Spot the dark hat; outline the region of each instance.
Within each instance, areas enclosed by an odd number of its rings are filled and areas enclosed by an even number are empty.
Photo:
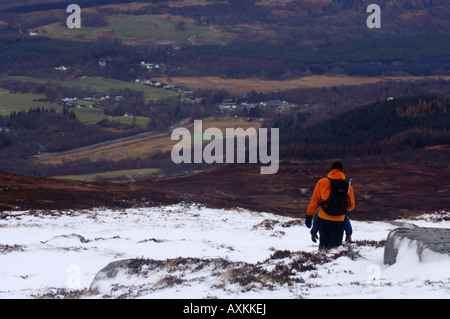
[[[333,170],[334,169],[338,169],[342,171],[343,171],[343,166],[341,162],[334,162],[331,169]]]

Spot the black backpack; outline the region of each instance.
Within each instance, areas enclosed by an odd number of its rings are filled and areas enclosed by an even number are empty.
[[[347,206],[350,200],[348,194],[350,185],[347,181],[340,179],[333,179],[329,178],[331,184],[331,188],[330,197],[326,200],[321,202],[321,206],[325,213],[332,216],[339,216],[343,215],[347,213]]]

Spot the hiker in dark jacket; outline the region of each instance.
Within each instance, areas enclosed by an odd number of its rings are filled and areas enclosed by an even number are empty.
[[[312,225],[312,219],[316,211],[319,219],[318,223],[319,241],[319,249],[328,249],[339,246],[341,245],[344,232],[345,220],[346,213],[337,216],[328,214],[324,211],[323,205],[330,197],[332,180],[345,180],[345,176],[343,172],[343,165],[339,162],[334,162],[330,171],[326,178],[320,179],[316,185],[309,205],[307,210],[307,214],[305,224],[309,229]],[[345,208],[347,213],[355,208],[355,201],[353,188],[351,185],[348,189],[348,201]]]

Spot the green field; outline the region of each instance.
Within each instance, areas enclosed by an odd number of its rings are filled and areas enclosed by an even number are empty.
[[[25,82],[54,85],[64,87],[76,87],[87,90],[95,91],[96,94],[101,95],[109,93],[111,89],[122,89],[127,88],[135,91],[142,92],[146,101],[164,99],[174,96],[180,95],[174,92],[142,85],[134,83],[99,77],[92,77],[83,79],[69,80],[51,80],[43,78],[24,76],[10,76],[6,79]],[[45,95],[33,94],[16,94],[0,88],[0,115],[8,115],[15,110],[16,112],[38,107],[46,109],[54,109],[58,112],[63,112],[63,106],[56,104],[50,104],[44,101],[38,101],[45,99]],[[102,108],[90,107],[93,103],[89,101],[78,101],[78,103],[87,106],[84,108],[75,108],[71,109],[76,115],[79,120],[85,123],[94,124],[103,119],[107,119],[125,124],[132,124],[134,117],[110,116],[104,114]],[[136,117],[136,125],[146,129],[149,119],[145,117]]]
[[[34,100],[45,98],[45,96],[36,94],[13,94],[3,90],[4,94],[0,94],[0,115],[3,116],[9,115],[11,112],[16,111],[16,112],[26,110],[30,108],[44,107],[46,109],[54,108],[58,111],[57,105],[51,105],[46,102],[36,101]],[[60,110],[62,112],[62,106]]]
[[[60,23],[56,23],[40,27],[40,34],[46,37],[61,39],[69,39],[89,41],[95,40],[101,37],[112,37],[121,39],[124,44],[140,44],[148,42],[159,41],[163,40],[180,42],[187,41],[190,37],[210,31],[208,27],[196,25],[192,19],[168,15],[139,15],[141,16],[131,15],[116,14],[105,17],[108,25],[101,27],[82,27],[78,29],[70,29]]]
[[[157,168],[146,168],[148,169],[143,169],[123,170],[107,172],[81,175],[72,175],[53,177],[59,179],[79,180],[83,181],[92,182],[100,179],[103,180],[112,180],[117,179],[124,180],[126,179],[133,180],[150,177],[155,174],[159,175],[163,174],[162,173],[161,169]]]
[[[32,108],[55,109],[56,112],[63,112],[63,106],[56,104],[52,104],[45,102],[36,100],[45,98],[45,95],[31,94],[25,94],[5,93],[0,95],[0,116],[6,116],[10,114],[14,111],[18,112],[21,111],[26,111]],[[104,119],[108,119],[112,121],[116,121],[125,124],[132,124],[134,117],[112,116],[105,115],[101,109],[87,107],[85,108],[72,108],[72,110],[80,121],[87,124],[94,124]],[[146,129],[149,119],[145,117],[136,117],[136,125]]]
[[[113,79],[98,77],[91,77],[83,79],[69,80],[51,80],[43,78],[24,76],[9,76],[6,78],[18,81],[43,84],[58,85],[64,87],[78,87],[85,90],[89,89],[96,92],[98,94],[107,94],[112,89],[123,89],[127,88],[135,91],[142,92],[146,101],[164,99],[172,96],[176,96],[180,94],[174,92],[142,85],[131,82],[127,82]]]

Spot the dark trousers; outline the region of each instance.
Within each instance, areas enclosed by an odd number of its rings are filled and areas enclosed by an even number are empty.
[[[344,222],[329,221],[319,218],[319,222],[318,226],[319,232],[319,249],[328,249],[340,246],[342,242],[344,231]]]

